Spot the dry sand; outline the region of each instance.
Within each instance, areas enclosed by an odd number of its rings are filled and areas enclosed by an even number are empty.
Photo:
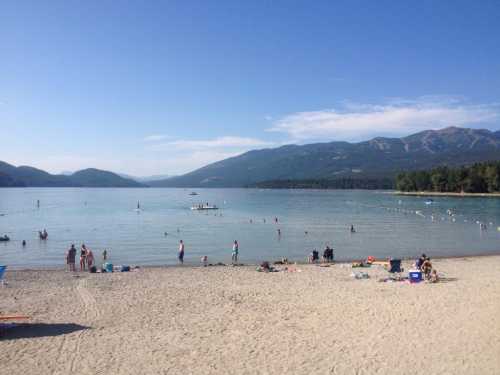
[[[145,268],[138,272],[105,274],[80,274],[77,278],[64,271],[19,271],[6,273],[7,286],[0,289],[0,309],[2,313],[27,313],[33,317],[31,324],[7,330],[0,342],[0,374],[337,374],[500,374],[500,256],[437,260],[434,265],[449,277],[449,281],[433,284],[380,283],[376,279],[387,274],[382,268],[363,269],[373,277],[367,280],[356,280],[351,277],[351,269],[340,265],[324,268],[313,266],[297,266],[302,272],[257,273],[254,267],[164,268]]]

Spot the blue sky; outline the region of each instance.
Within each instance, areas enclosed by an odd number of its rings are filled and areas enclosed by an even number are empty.
[[[492,1],[172,1],[67,1],[1,1],[0,6],[0,126],[2,133],[0,159],[17,165],[28,164],[53,172],[95,167],[137,175],[178,174],[253,148],[273,147],[283,144],[338,140],[357,141],[380,135],[399,136],[425,129],[452,125],[500,130],[500,1]]]

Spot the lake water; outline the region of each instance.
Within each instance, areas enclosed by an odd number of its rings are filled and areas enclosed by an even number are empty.
[[[0,235],[6,234],[11,238],[11,242],[0,242],[0,264],[6,264],[12,268],[40,268],[63,267],[65,260],[64,253],[72,242],[79,248],[83,242],[91,248],[98,260],[103,249],[107,249],[113,264],[154,265],[177,264],[178,239],[183,239],[186,246],[185,263],[199,264],[201,255],[208,255],[210,262],[230,262],[233,239],[239,240],[241,261],[254,263],[264,260],[274,260],[284,257],[303,262],[312,248],[322,251],[326,243],[334,247],[336,260],[360,259],[372,254],[377,258],[416,256],[422,252],[435,256],[470,255],[485,253],[500,253],[500,199],[486,198],[434,198],[434,204],[425,205],[425,198],[395,196],[388,192],[370,191],[261,190],[253,189],[197,189],[198,196],[189,196],[190,189],[113,189],[29,188],[25,189],[0,189]],[[206,202],[219,206],[221,210],[200,212],[190,210],[191,204]],[[47,241],[38,240],[38,231],[46,228],[50,236]],[[487,230],[481,230],[476,221],[487,223]],[[349,228],[352,222],[357,232],[351,235]],[[135,210],[138,200],[142,209],[139,213]],[[447,209],[452,209],[456,216],[448,216]],[[25,249],[20,245],[23,239],[27,241]],[[273,221],[276,216],[279,220],[278,225]],[[278,227],[283,235],[277,236]],[[40,199],[40,207],[35,206]]]

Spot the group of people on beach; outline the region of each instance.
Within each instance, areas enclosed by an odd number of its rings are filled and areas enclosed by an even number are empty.
[[[239,251],[239,244],[237,240],[234,240],[233,242],[231,258],[233,263],[231,264],[236,265],[238,261]],[[181,239],[179,242],[178,259],[180,264],[184,264],[185,246],[184,241]],[[207,257],[206,255],[201,257],[201,261],[205,266],[208,265],[208,255]]]
[[[327,244],[323,252],[322,261],[326,263],[330,263],[333,262],[334,258],[334,250],[328,245]],[[312,249],[314,250],[309,254],[308,261],[310,263],[317,263],[320,261],[319,257],[319,253],[316,249]]]
[[[89,270],[93,267],[95,262],[94,255],[91,249],[84,244],[81,245],[79,263],[80,267],[80,271],[84,271]],[[76,271],[76,260],[77,250],[74,244],[71,244],[71,246],[66,253],[66,262],[68,266],[69,271]],[[105,249],[102,254],[104,263],[107,259],[107,252]]]
[[[439,278],[437,272],[437,270],[433,268],[430,257],[426,256],[424,252],[417,260],[415,264],[416,268],[422,272],[426,280],[428,280],[432,282],[437,282]]]

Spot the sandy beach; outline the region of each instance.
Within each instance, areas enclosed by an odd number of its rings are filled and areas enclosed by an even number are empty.
[[[478,193],[456,192],[433,192],[427,191],[407,192],[397,191],[392,194],[406,196],[425,196],[448,197],[470,197],[491,198],[500,198],[500,193]]]
[[[0,371],[5,374],[329,374],[499,374],[500,368],[500,256],[435,260],[434,266],[447,278],[438,284],[394,282],[377,282],[388,273],[380,267],[362,269],[372,277],[363,281],[351,278],[352,268],[340,264],[322,268],[314,265],[297,265],[298,272],[258,273],[253,266],[193,268],[189,267],[143,268],[136,272],[105,274],[78,273],[76,277],[65,271],[11,271],[6,274],[7,285],[1,288],[0,313],[5,314],[23,313],[32,316],[30,323],[6,330],[0,340]]]

